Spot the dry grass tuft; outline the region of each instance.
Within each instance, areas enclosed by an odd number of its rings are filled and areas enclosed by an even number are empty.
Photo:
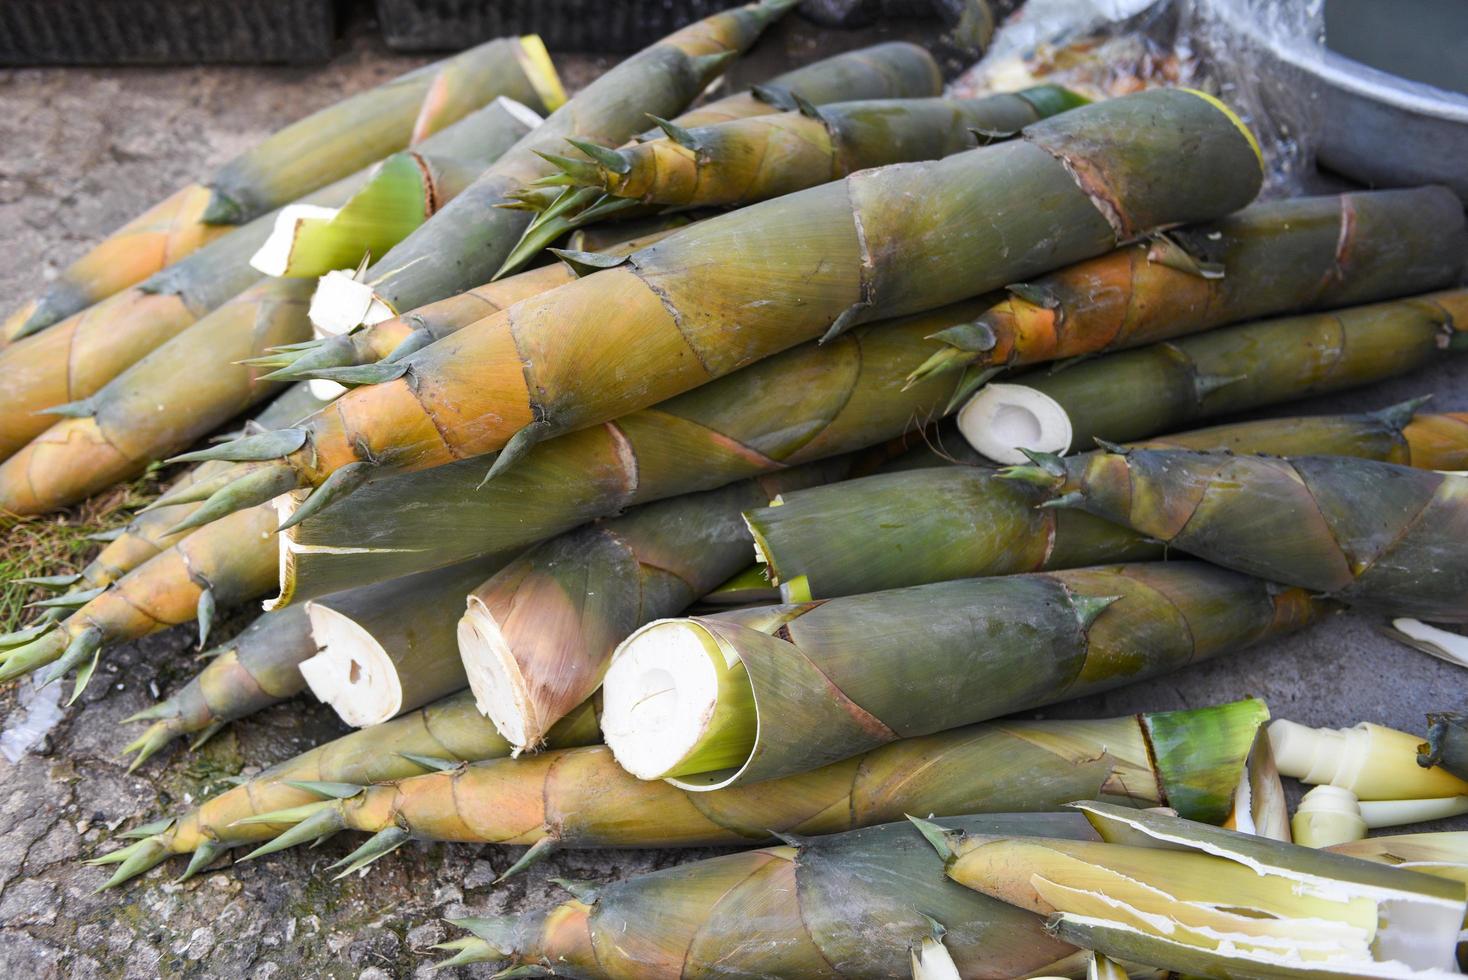
[[[44,516],[22,517],[0,512],[0,634],[17,629],[35,618],[34,611],[24,609],[26,604],[57,593],[40,587],[9,584],[18,578],[79,572],[105,545],[89,539],[88,536],[125,525],[135,511],[157,496],[161,488],[156,467],[130,483],[123,484],[63,512]]]

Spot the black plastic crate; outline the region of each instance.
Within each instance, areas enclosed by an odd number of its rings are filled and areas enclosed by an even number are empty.
[[[0,64],[19,65],[62,64],[161,64],[197,62],[230,63],[306,63],[324,61],[332,55],[336,21],[333,0],[0,0]]]
[[[430,51],[455,50],[499,36],[537,33],[552,50],[586,51],[617,53],[634,51],[688,23],[737,4],[736,0],[525,0],[375,0],[383,37],[391,48],[402,51]]]

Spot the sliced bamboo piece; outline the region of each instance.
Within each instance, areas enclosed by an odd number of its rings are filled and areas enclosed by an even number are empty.
[[[561,152],[568,137],[618,146],[646,124],[647,114],[670,116],[682,111],[725,67],[729,59],[752,44],[762,31],[794,5],[792,0],[761,0],[707,17],[676,32],[613,67],[563,105],[484,174],[454,204],[373,263],[359,287],[319,298],[312,320],[324,334],[341,334],[372,320],[364,316],[386,319],[489,281],[530,220],[526,212],[501,208],[522,185],[552,172],[538,152]]]
[[[842,178],[857,170],[903,162],[936,159],[1014,134],[1037,120],[1085,104],[1086,100],[1057,86],[1043,86],[1022,91],[973,99],[904,99],[836,102],[818,106],[806,102],[801,109],[694,128],[663,121],[664,138],[633,144],[613,152],[596,154],[591,161],[569,160],[560,173],[540,182],[595,188],[617,197],[668,206],[691,207],[749,204]]]
[[[1459,547],[1460,531],[1468,522],[1468,477],[1346,457],[1255,457],[1176,451],[1128,450],[1063,459],[1038,454],[1034,465],[1010,468],[1005,475],[1046,489],[1046,506],[1076,508],[1120,524],[1184,552],[1239,571],[1298,586],[1372,609],[1439,622],[1468,622],[1468,553]]]
[[[1073,510],[1035,507],[1034,494],[997,477],[987,466],[932,466],[941,459],[927,456],[928,467],[876,475],[779,496],[773,505],[745,513],[756,542],[756,554],[788,603],[856,594],[950,579],[1036,571],[1161,557],[1162,547],[1107,521]],[[1468,461],[1468,426],[1440,427],[1435,416],[1413,415],[1420,402],[1409,402],[1377,412],[1343,416],[1318,416],[1236,423],[1165,436],[1142,443],[1143,448],[1180,448],[1241,453],[1346,455],[1414,465],[1426,469],[1455,469]],[[1423,430],[1445,428],[1458,438],[1418,437]]]
[[[261,279],[248,260],[269,236],[275,220],[269,213],[237,229],[181,261],[32,338],[0,350],[0,400],[8,409],[0,418],[0,458],[11,455],[58,420],[54,410],[66,406],[59,414],[72,415],[93,409],[88,399],[120,374]],[[479,160],[481,168],[525,128],[522,120],[498,103],[472,114],[426,140],[412,152],[423,164],[423,178],[434,181],[444,174],[443,194],[450,194],[461,170]],[[341,205],[374,176],[368,168],[307,197],[304,203],[322,206]]]
[[[1003,383],[989,383],[960,410],[959,426],[966,439],[984,455],[1001,463],[1023,463],[1025,449],[1057,453],[1089,450],[1098,438],[1121,443],[1183,428],[1208,418],[1278,402],[1357,386],[1403,373],[1463,348],[1462,325],[1468,323],[1468,290],[1459,289],[1342,310],[1242,324],[1108,356],[1054,373],[1034,372]],[[1145,398],[1116,398],[1117,391],[1147,392]]]
[[[1427,741],[1418,746],[1418,765],[1424,768],[1439,767],[1446,772],[1462,780],[1468,780],[1468,718],[1453,711],[1427,714],[1428,726]]]
[[[977,320],[934,335],[942,346],[914,376],[964,367],[987,371],[1134,347],[1237,322],[1300,311],[1357,305],[1456,285],[1468,253],[1468,235],[1459,201],[1444,187],[1427,187],[1261,202],[1216,222],[1177,229],[1009,288],[1009,295]]]
[[[1160,223],[1208,217],[1247,203],[1260,186],[1259,159],[1250,134],[1222,104],[1188,90],[1159,90],[1074,110],[1027,127],[1019,139],[937,161],[876,169],[702,222],[604,269],[472,325],[390,366],[375,384],[350,391],[328,412],[293,430],[279,468],[299,485],[319,488],[314,502],[296,513],[298,521],[377,475],[423,469],[502,449],[492,472],[501,472],[543,439],[612,419],[708,381],[807,339],[834,337],[857,323],[930,309],[1062,262],[1099,253]],[[260,458],[260,443],[288,437],[272,436],[208,450],[210,458]],[[466,250],[450,248],[403,269],[418,278]],[[1179,166],[1186,146],[1190,180],[1158,182],[1143,175]],[[398,305],[378,278],[374,294],[392,310]],[[404,258],[420,247],[417,234],[392,253]],[[1013,200],[1050,201],[1045,209],[1014,209]],[[472,189],[442,213],[443,218],[475,193]],[[1083,158],[1086,178],[1074,168]]]
[[[651,623],[618,647],[603,684],[603,735],[621,765],[642,779],[666,778],[682,789],[709,791],[809,770],[885,743],[1113,687],[1302,628],[1327,609],[1302,590],[1286,590],[1195,562],[1117,566],[941,583],[797,605],[775,606]],[[716,767],[704,757],[736,760]]]
[[[559,848],[674,847],[755,843],[780,835],[833,833],[889,821],[911,812],[952,814],[1056,810],[1077,795],[1096,794],[1134,806],[1170,805],[1194,818],[1217,823],[1230,818],[1243,800],[1236,791],[1246,777],[1246,758],[1268,711],[1260,701],[1248,700],[1199,709],[1100,720],[995,722],[901,741],[820,769],[709,794],[691,793],[661,781],[639,781],[620,768],[604,746],[554,751],[515,760],[502,759],[362,788],[338,787],[330,798],[283,813],[261,813],[253,823],[296,825],[255,853],[272,853],[330,831],[348,829],[369,833],[377,840],[419,839],[530,845],[533,849],[520,868]],[[339,863],[352,864],[371,843]]]
[[[909,968],[909,948],[931,934],[934,921],[945,926],[944,945],[964,976],[984,978],[1021,977],[1062,969],[1075,949],[1047,935],[1041,919],[945,881],[940,861],[913,827],[890,824],[831,837],[791,838],[788,844],[698,861],[601,887],[564,882],[575,898],[556,907],[519,917],[449,920],[474,934],[444,946],[459,952],[447,964],[497,960],[506,972],[542,969],[548,962],[567,975],[636,977],[657,980],[708,975],[802,977],[902,977]],[[940,823],[974,833],[1093,838],[1086,823],[1070,814],[968,816]]]
[[[1280,977],[1455,977],[1455,948],[1468,903],[1461,883],[1194,823],[1156,811],[1129,810],[1104,803],[1076,803],[1105,841],[1041,840],[990,834],[969,835],[918,822],[945,861],[948,876],[982,893],[1050,917],[1053,934],[1109,957],[1194,975]]]
[[[385,360],[392,363],[466,326],[528,298],[573,281],[579,274],[569,261],[559,261],[489,283],[413,310],[405,315],[384,320],[341,335],[321,338],[312,344],[278,352],[268,365],[275,368],[270,378],[288,380],[308,377],[352,381],[355,375],[349,368]],[[686,218],[676,226],[607,245],[606,255],[626,255],[652,244],[688,223]]]
[[[205,184],[186,187],[124,226],[71,265],[37,298],[13,314],[0,329],[0,346],[50,326],[150,276],[239,225],[339,179],[395,151],[429,137],[501,95],[543,111],[555,110],[564,99],[559,80],[538,36],[491,41],[409,73],[366,92],[356,94],[288,126],[223,166]]]
[[[472,590],[458,625],[458,651],[480,708],[517,751],[539,748],[551,726],[597,691],[615,646],[643,624],[679,613],[746,563],[752,541],[740,513],[778,493],[839,479],[850,463],[843,457],[648,505],[617,519],[585,526],[532,549]]]
[[[465,594],[504,565],[511,556],[488,556],[455,566],[318,599],[304,604],[317,653],[299,664],[300,673],[315,696],[332,707],[346,724],[359,728],[376,725],[462,689],[468,684],[456,639],[456,615],[463,607]]]
[[[239,821],[262,813],[320,800],[319,790],[335,783],[370,783],[434,771],[454,764],[507,756],[511,748],[479,713],[467,691],[382,725],[353,732],[280,763],[176,818],[165,818],[122,834],[136,842],[92,860],[91,865],[120,865],[105,888],[139,875],[174,855],[192,855],[184,879],[205,868],[229,847],[269,838],[275,831],[270,826],[243,824]],[[565,719],[549,741],[557,747],[593,744],[599,739],[595,711],[589,705]]]
[[[193,734],[190,749],[196,749],[230,722],[301,693],[306,684],[298,666],[317,651],[304,605],[260,616],[236,637],[211,651],[208,665],[185,686],[165,700],[124,720],[153,722],[145,732],[121,751],[136,754],[129,762],[130,773],[175,739]]]
[[[939,378],[902,392],[902,377],[924,357],[924,337],[936,327],[974,316],[983,304],[967,301],[930,313],[853,331],[824,346],[809,343],[616,422],[563,436],[536,448],[512,471],[483,487],[484,465],[478,459],[368,484],[352,496],[351,506],[330,507],[279,535],[281,605],[549,538],[594,518],[616,514],[627,507],[678,494],[706,490],[762,473],[850,451],[904,434],[918,421],[940,412],[950,388]],[[293,514],[304,496],[299,490],[281,502],[285,516]],[[417,501],[419,506],[403,508],[403,500]]]
[[[1312,728],[1279,718],[1270,728],[1270,737],[1281,774],[1312,784],[1327,784],[1348,790],[1362,800],[1407,800],[1431,797],[1447,797],[1468,794],[1468,783],[1447,771],[1414,765],[1420,745],[1416,736],[1368,722],[1346,729]]]

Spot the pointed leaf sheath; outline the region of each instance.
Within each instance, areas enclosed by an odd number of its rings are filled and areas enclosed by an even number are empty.
[[[678,613],[747,564],[752,540],[740,516],[744,508],[763,504],[781,492],[840,478],[850,465],[845,457],[644,506],[625,516],[572,531],[529,551],[473,590],[458,626],[458,650],[481,709],[518,750],[538,748],[550,727],[596,691],[615,646],[643,624]]]
[[[193,853],[203,848],[265,841],[284,829],[284,825],[242,824],[238,822],[268,812],[312,804],[324,797],[297,784],[309,781],[365,785],[427,772],[427,767],[409,757],[414,756],[465,762],[508,756],[510,747],[474,707],[472,696],[465,692],[379,726],[348,734],[279,764],[186,813],[158,834],[163,856]],[[593,743],[598,739],[595,712],[589,706],[565,719],[548,742],[560,748]]]
[[[936,378],[904,391],[901,378],[922,359],[933,329],[973,317],[983,304],[965,301],[932,313],[856,330],[823,347],[812,342],[616,422],[553,439],[531,450],[515,469],[478,489],[488,467],[479,458],[368,484],[352,496],[349,506],[331,506],[282,535],[282,593],[276,604],[297,601],[544,540],[593,519],[665,497],[715,488],[738,480],[857,449],[901,435],[941,410],[952,390],[949,381]],[[404,509],[403,500],[417,501],[421,505]]]
[[[949,582],[797,605],[767,607],[651,624],[618,647],[604,686],[606,740],[622,764],[636,771],[645,741],[679,734],[656,712],[623,709],[625,695],[640,685],[639,647],[668,650],[669,674],[682,657],[705,655],[681,636],[708,637],[725,658],[742,663],[759,723],[742,765],[670,779],[681,788],[705,791],[813,769],[884,743],[1119,686],[1308,626],[1325,608],[1302,590],[1286,590],[1198,563],[1155,563]],[[738,693],[730,689],[715,700],[732,700]],[[687,697],[672,681],[672,695]]]
[[[119,382],[108,395],[135,398],[119,375],[170,341],[190,344],[181,338],[206,319],[205,335],[217,338],[232,322],[231,349],[237,359],[264,352],[248,345],[248,341],[289,342],[307,334],[310,325],[296,326],[288,340],[277,340],[279,325],[267,306],[257,337],[244,307],[221,310],[230,300],[255,301],[250,287],[261,279],[248,261],[270,235],[275,221],[274,213],[262,216],[140,283],[30,339],[0,350],[0,403],[8,407],[0,417],[0,458],[8,456],[59,421],[45,410],[92,397],[116,378]],[[478,112],[429,138],[415,151],[424,159],[472,159],[478,145],[504,121],[496,112]],[[339,207],[371,177],[371,170],[363,170],[307,197],[302,204]],[[230,391],[273,390],[268,386],[253,389],[253,379],[262,373],[223,362],[214,364],[234,384]],[[225,418],[249,404],[247,395],[238,393]],[[203,346],[191,348],[207,357],[211,348]],[[147,415],[173,415],[158,412],[153,401]],[[76,440],[84,444],[100,440],[83,436]]]
[[[1442,622],[1468,622],[1468,553],[1460,546],[1468,523],[1468,478],[1367,460],[1337,457],[1272,458],[1140,449],[1126,454],[1095,453],[1065,461],[1066,474],[1054,493],[1074,493],[1075,506],[1211,562],[1395,614]]]
[[[304,606],[262,615],[232,640],[214,649],[206,667],[189,683],[166,700],[128,719],[155,721],[144,734],[124,750],[138,752],[130,764],[135,769],[174,738],[205,733],[299,693],[306,686],[298,665],[317,652]]]
[[[1351,306],[1453,285],[1468,254],[1468,235],[1459,201],[1445,188],[1429,187],[1262,202],[1217,222],[1182,228],[1011,287],[1009,295],[971,325],[936,335],[945,366],[1013,367],[1138,346],[1235,322],[1305,310]]]
[[[1080,104],[1081,100],[1055,87],[967,100],[911,99],[837,102],[821,106],[817,116],[796,110],[687,129],[668,121],[659,123],[665,137],[629,145],[604,158],[590,152],[594,166],[578,160],[566,171],[575,184],[600,188],[619,197],[670,206],[690,207],[746,204],[816,186],[866,168],[904,162],[935,159],[975,147],[974,128],[1011,135],[1035,121]]]
[[[241,224],[341,178],[386,155],[425,138],[502,95],[547,112],[558,106],[560,85],[537,37],[494,40],[350,97],[290,125],[223,166],[205,185],[191,184],[127,224],[70,266],[42,295],[13,314],[0,329],[0,346],[25,334],[37,332],[139,282]]]
[[[142,471],[148,464],[185,448],[244,409],[280,390],[280,384],[264,379],[265,369],[241,363],[277,347],[306,342],[313,334],[307,314],[314,281],[265,278],[239,293],[137,361],[89,397],[87,417],[61,419],[40,415],[38,421],[57,422],[0,466],[0,508],[23,514],[41,513],[66,506]],[[413,172],[421,179],[420,202],[450,200],[467,181],[453,175],[457,168],[483,169],[503,150],[526,125],[496,104],[477,112],[430,139],[414,155]]]
[[[1336,311],[1248,323],[1083,362],[1054,373],[1036,371],[1002,383],[991,383],[965,406],[958,419],[965,436],[984,455],[1003,463],[1025,463],[1023,448],[1058,453],[1090,450],[1098,438],[1118,443],[1150,438],[1213,418],[1292,399],[1355,387],[1404,373],[1450,355],[1465,343],[1458,334],[1468,322],[1468,291],[1460,289]],[[1034,426],[1009,427],[992,423],[1012,407],[1034,419]],[[1146,391],[1147,398],[1117,399],[1115,391]]]
[[[555,750],[516,759],[498,759],[375,785],[332,804],[334,828],[374,833],[401,827],[418,839],[535,846],[539,848],[674,847],[747,844],[782,837],[833,833],[900,819],[907,813],[947,815],[1057,809],[1076,795],[1099,795],[1139,807],[1169,805],[1194,818],[1218,823],[1230,815],[1249,749],[1268,713],[1261,702],[1251,700],[1193,710],[1081,721],[1009,721],[983,724],[904,740],[816,770],[710,793],[689,792],[659,780],[639,780],[621,769],[605,746]]]
[[[441,213],[375,262],[364,277],[377,300],[396,315],[490,281],[530,222],[529,212],[502,208],[526,185],[555,171],[538,153],[563,153],[567,137],[618,146],[646,126],[646,112],[668,117],[684,109],[725,66],[729,57],[753,44],[763,29],[789,9],[786,3],[759,2],[725,11],[685,27],[615,66],[581,91],[511,149]]]
[[[1260,184],[1259,160],[1247,131],[1220,105],[1183,89],[1142,93],[1061,114],[1029,127],[1018,140],[936,161],[877,169],[705,221],[633,254],[626,264],[588,276],[479,322],[405,359],[408,377],[351,391],[331,411],[308,424],[311,446],[290,458],[308,484],[319,485],[331,471],[370,454],[383,472],[421,469],[504,448],[516,433],[534,424],[539,439],[593,425],[699,385],[806,339],[836,336],[855,324],[932,308],[1068,261],[1101,253],[1159,223],[1212,217],[1249,201]],[[443,248],[439,239],[430,255],[374,280],[377,296],[398,309],[397,286],[453,260],[467,267],[472,249]],[[476,193],[471,189],[379,265],[417,256],[429,231]],[[1159,182],[1145,176],[1159,169],[1185,169],[1192,180]],[[1006,205],[1016,199],[1052,201],[1045,209],[1018,211]],[[741,310],[737,342],[731,335],[730,309]],[[1205,166],[1181,168],[1181,148]]]
[[[794,93],[811,103],[820,105],[841,100],[933,97],[941,94],[943,83],[941,69],[924,48],[908,42],[888,42],[818,60],[773,78],[751,89],[708,102],[684,113],[671,121],[686,129],[795,109]],[[664,134],[655,127],[641,134],[641,139],[654,139]]]
[[[1019,481],[997,479],[992,469],[980,466],[947,466],[937,457],[924,458],[925,468],[888,473],[782,495],[778,505],[748,511],[746,517],[757,541],[757,553],[786,601],[805,601],[960,578],[1036,571],[1162,557],[1162,546],[1113,523],[1070,508],[1036,508],[1037,492]],[[1413,402],[1390,410],[1356,415],[1271,419],[1212,427],[1158,438],[1141,444],[1147,448],[1182,448],[1240,453],[1343,455],[1443,469],[1442,463],[1468,459],[1468,428],[1458,416],[1412,416]],[[1053,486],[1055,478],[1035,473],[1041,488]]]
[[[552,963],[562,972],[578,976],[633,976],[661,980],[705,975],[805,977],[909,976],[909,948],[930,935],[932,919],[946,924],[944,944],[964,977],[1014,977],[1052,974],[1075,949],[1047,935],[1041,918],[960,887],[942,876],[943,862],[914,826],[905,822],[698,861],[604,886],[590,905],[579,899],[519,918],[456,920],[483,941],[479,954],[513,967]],[[1033,834],[1094,839],[1087,824],[1073,814],[970,816],[942,823],[974,833]]]

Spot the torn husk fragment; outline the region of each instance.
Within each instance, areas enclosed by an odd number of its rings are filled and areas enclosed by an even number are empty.
[[[1424,768],[1439,767],[1462,780],[1468,780],[1468,718],[1457,712],[1428,713],[1427,742],[1418,745],[1417,763]]]
[[[1140,449],[1092,453],[1067,459],[1036,455],[1036,464],[1006,469],[1004,475],[1046,490],[1046,506],[1078,508],[1215,564],[1326,594],[1352,604],[1431,621],[1468,621],[1468,551],[1459,546],[1468,527],[1468,477],[1349,457],[1308,456],[1283,458]],[[1417,742],[1409,738],[1406,770]]]
[[[207,665],[182,688],[163,701],[130,717],[126,721],[153,721],[146,731],[122,751],[136,753],[128,768],[135,769],[176,738],[193,735],[195,748],[225,725],[297,694],[306,687],[299,666],[317,651],[304,606],[261,615],[233,639],[211,651]]]
[[[646,778],[678,770],[678,787],[706,791],[806,771],[892,741],[1089,693],[1155,675],[1304,627],[1326,609],[1300,590],[1284,590],[1200,564],[1173,561],[938,583],[844,598],[660,621],[638,631],[617,649],[603,685],[603,733],[621,765]],[[732,731],[745,736],[741,763],[692,775],[686,763]],[[720,661],[744,667],[744,684],[714,667]],[[740,707],[722,728],[719,708]]]
[[[647,505],[623,516],[577,529],[531,549],[471,591],[458,626],[458,650],[480,707],[517,750],[537,748],[552,725],[596,691],[616,645],[645,623],[681,612],[747,562],[752,539],[740,516],[743,508],[764,503],[777,493],[840,478],[850,461],[840,458]]]
[[[727,65],[730,59],[751,45],[765,28],[794,6],[789,0],[764,0],[724,11],[686,26],[616,65],[576,94],[488,169],[457,199],[384,255],[374,257],[355,298],[343,297],[336,309],[313,310],[313,322],[335,324],[331,332],[345,332],[363,321],[351,314],[378,307],[391,317],[490,281],[531,220],[529,212],[504,208],[527,183],[554,172],[554,166],[541,158],[540,152],[561,154],[569,137],[600,145],[619,145],[645,127],[648,113],[666,118],[683,110]]]
[[[1449,356],[1465,344],[1458,334],[1468,320],[1468,291],[1459,289],[1370,305],[1238,325],[1105,356],[1054,372],[1039,370],[984,387],[960,410],[958,427],[982,454],[1001,463],[1023,463],[1025,449],[1062,454],[1090,450],[1098,438],[1118,443],[1146,439],[1212,418],[1302,397],[1350,388],[1399,375]],[[1146,398],[1114,398],[1120,389],[1146,392]],[[1431,440],[1423,435],[1424,455]]]
[[[1445,187],[1427,187],[1260,202],[1216,222],[1174,229],[1100,257],[1009,287],[1010,294],[973,322],[933,335],[942,345],[919,372],[1014,367],[1139,346],[1231,323],[1305,310],[1351,306],[1455,285],[1468,254],[1468,239],[1460,203]]]
[[[996,980],[1052,972],[1075,948],[1048,936],[1041,919],[960,887],[942,877],[942,863],[915,828],[901,823],[825,837],[789,839],[787,844],[698,861],[600,887],[565,883],[576,897],[552,909],[515,917],[450,920],[472,932],[473,941],[450,944],[461,952],[450,962],[499,961],[507,971],[516,967],[582,976],[626,976],[657,980],[708,975],[802,977],[905,976],[910,968],[909,949],[933,934],[932,921],[945,925],[944,946],[963,976]],[[1087,824],[1070,814],[1010,815],[960,817],[939,823],[974,833],[1036,834],[1095,839]]]
[[[664,138],[635,143],[593,159],[568,161],[560,176],[575,186],[594,187],[618,197],[667,206],[690,207],[741,205],[783,195],[847,176],[857,170],[903,162],[935,159],[1015,134],[1028,124],[1085,103],[1083,99],[1057,86],[1045,87],[975,99],[903,99],[839,102],[690,129],[664,121]]]
[[[1115,524],[1072,509],[1036,508],[1032,490],[997,478],[988,466],[939,465],[955,461],[928,455],[923,468],[892,472],[781,495],[777,505],[745,513],[756,540],[756,551],[787,602],[869,592],[948,579],[1026,572],[1161,557],[1161,546]],[[1140,444],[1147,448],[1179,448],[1240,453],[1346,455],[1439,469],[1439,463],[1468,453],[1468,426],[1457,427],[1455,439],[1438,438],[1424,451],[1412,440],[1419,423],[1449,417],[1412,415],[1417,403],[1357,415],[1284,418],[1235,423],[1158,437]]]
[[[563,100],[558,80],[538,36],[494,40],[352,96],[289,125],[226,164],[202,184],[186,187],[118,230],[71,265],[37,298],[13,314],[0,329],[0,345],[43,329],[143,280],[239,225],[343,177],[383,157],[426,138],[501,95],[549,112]]]
[[[460,763],[507,756],[511,748],[479,713],[467,691],[387,723],[353,732],[271,767],[179,817],[162,821],[163,828],[127,846],[92,860],[91,864],[121,864],[108,885],[120,884],[175,855],[193,854],[185,878],[202,869],[228,847],[269,839],[285,827],[239,822],[262,813],[315,803],[322,797],[311,785],[366,784],[405,777]],[[599,738],[594,709],[589,705],[565,718],[547,741],[557,747],[593,744]]]
[[[710,793],[691,792],[662,781],[640,781],[618,766],[608,749],[598,746],[499,760],[374,785],[288,814],[262,814],[260,823],[306,825],[268,845],[272,850],[298,842],[323,826],[377,835],[397,828],[418,839],[533,846],[538,855],[555,848],[676,847],[763,842],[775,835],[833,833],[901,818],[906,813],[1042,812],[1058,809],[1073,798],[1096,795],[1132,806],[1169,805],[1196,819],[1218,822],[1231,817],[1242,801],[1235,791],[1245,773],[1247,753],[1268,711],[1261,702],[1250,700],[1199,709],[1092,720],[991,722],[900,741],[819,769]]]
[[[222,375],[221,386],[232,393],[261,373],[210,356],[214,349],[203,337],[230,337],[229,356],[238,359],[265,352],[248,346],[254,335],[247,313],[252,303],[262,303],[259,338],[266,346],[309,337],[309,323],[292,324],[288,339],[282,339],[280,316],[268,302],[301,290],[309,298],[310,286],[263,282],[248,260],[270,234],[275,218],[269,213],[230,233],[185,259],[38,335],[0,350],[0,402],[8,409],[0,415],[0,458],[8,457],[64,417],[84,427],[75,440],[84,447],[124,438],[114,431],[98,436],[85,420],[104,410],[106,399],[140,397],[120,375],[150,356],[194,358],[194,387],[206,386],[208,377]],[[494,106],[469,115],[424,141],[412,152],[421,160],[486,161],[506,146],[505,126],[519,125]],[[372,176],[365,169],[308,196],[303,203],[324,206],[341,205]],[[156,411],[156,402],[147,401],[147,414],[133,417],[134,424],[159,424],[148,416],[172,417],[175,413]],[[247,406],[249,400],[241,394],[220,422]],[[5,491],[25,497],[13,478]],[[212,370],[199,371],[196,363],[208,364]],[[159,351],[175,341],[167,355]]]
[[[540,440],[604,422],[705,383],[805,340],[835,337],[857,324],[934,308],[1061,262],[1099,253],[1159,223],[1216,215],[1249,201],[1260,184],[1258,157],[1247,131],[1220,105],[1188,90],[1147,92],[1066,112],[1027,127],[1016,140],[934,161],[880,168],[700,222],[628,257],[625,262],[522,302],[402,359],[399,378],[350,390],[331,409],[297,427],[306,441],[283,460],[302,487],[325,487],[343,467],[359,467],[328,485],[337,499],[359,484],[362,467],[380,475],[428,468],[502,449],[492,472],[501,473]],[[413,245],[475,193],[472,187],[389,256]],[[1188,181],[1158,182],[1137,175],[1179,166],[1186,147]],[[465,251],[450,249],[403,269],[422,276]],[[1007,205],[1035,196],[1050,202],[1045,209],[1015,209]],[[1076,176],[1083,157],[1087,178]]]
[[[504,564],[509,556],[487,556],[458,565],[321,598],[305,604],[313,640],[319,652],[299,665],[299,671],[317,699],[329,704],[345,723],[357,727],[375,725],[464,688],[468,683],[456,640],[456,615],[463,607],[465,594]]]
[[[1076,803],[1105,842],[959,834],[919,821],[945,863],[949,877],[987,895],[1050,918],[1049,930],[1059,937],[1112,958],[1192,974],[1223,977],[1456,977],[1455,950],[1468,903],[1462,883],[1208,826],[1155,811],[1129,810],[1105,803]]]

